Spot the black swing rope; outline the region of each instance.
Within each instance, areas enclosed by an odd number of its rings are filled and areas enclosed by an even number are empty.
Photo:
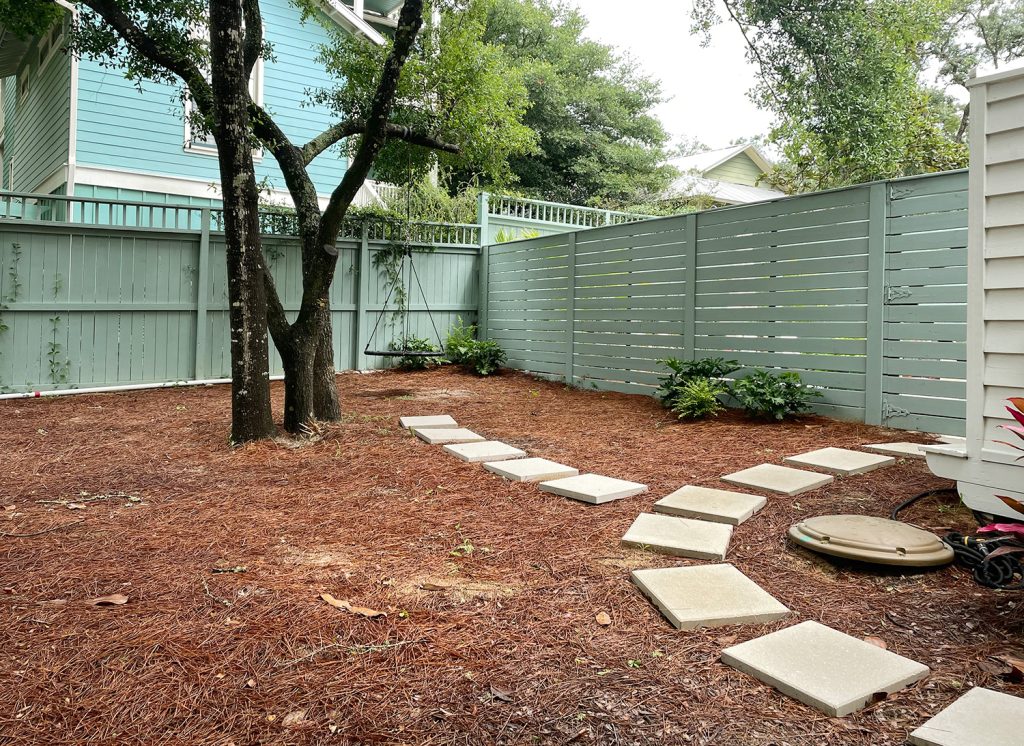
[[[406,209],[406,229],[401,264],[387,295],[381,311],[369,336],[364,351],[364,355],[383,357],[441,357],[445,355],[443,343],[413,261],[411,228],[412,164],[410,158],[407,162]],[[387,313],[388,303],[399,283],[408,284],[403,279],[406,258],[408,259],[410,279],[414,279],[422,297],[425,309],[437,340],[439,349],[433,351],[400,349],[372,350],[370,348],[380,324]],[[407,294],[403,318],[404,340],[409,338],[409,299]]]

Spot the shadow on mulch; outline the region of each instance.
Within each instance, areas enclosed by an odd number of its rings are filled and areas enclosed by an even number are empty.
[[[993,654],[1019,649],[1024,623],[1020,595],[982,589],[956,568],[906,574],[836,563],[789,548],[784,537],[788,526],[806,516],[854,511],[881,516],[910,495],[944,485],[919,461],[908,461],[792,498],[770,497],[767,508],[735,531],[728,559],[796,613],[783,623],[687,632],[674,631],[627,579],[632,569],[689,563],[619,547],[619,538],[639,512],[684,483],[723,487],[719,475],[815,448],[916,438],[905,433],[814,417],[777,425],[755,425],[733,412],[711,422],[679,424],[651,398],[579,390],[513,373],[486,380],[440,368],[423,373],[338,376],[345,417],[312,443],[269,442],[228,449],[229,391],[221,387],[10,401],[0,405],[0,532],[38,535],[0,538],[0,743],[473,743],[902,744],[908,732],[975,684],[1024,695],[985,661]],[[921,683],[847,718],[830,719],[719,663],[722,647],[810,618],[855,635],[882,638],[891,650],[928,664],[934,672]],[[443,413],[479,432],[575,467],[650,485],[646,495],[596,507],[541,493],[535,486],[509,483],[420,442],[397,426],[397,416]],[[952,503],[924,499],[901,517],[939,532],[972,528],[971,515]],[[329,606],[320,593],[388,614],[372,619]],[[126,594],[125,605],[98,607],[85,602],[109,594]],[[273,401],[280,417],[283,389],[275,383]]]

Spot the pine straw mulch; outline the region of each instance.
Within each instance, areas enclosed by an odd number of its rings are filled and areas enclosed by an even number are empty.
[[[340,375],[345,419],[300,448],[285,440],[228,449],[228,388],[222,387],[11,401],[0,404],[0,597],[0,743],[328,743],[903,744],[908,732],[975,684],[1021,695],[1024,687],[1003,678],[988,656],[1021,648],[1022,596],[985,590],[956,568],[906,575],[833,564],[787,547],[784,530],[800,517],[841,511],[886,515],[895,502],[943,483],[915,460],[792,498],[772,497],[765,511],[736,530],[728,559],[797,613],[785,623],[682,632],[673,630],[627,579],[629,569],[687,562],[620,548],[618,540],[638,512],[686,482],[715,486],[723,473],[810,449],[908,438],[905,433],[815,418],[784,425],[756,425],[732,414],[704,424],[677,424],[650,398],[574,390],[516,374],[481,380],[444,369],[420,374]],[[855,635],[880,637],[890,649],[930,665],[934,673],[919,684],[846,718],[831,719],[719,663],[721,648],[809,618]],[[443,413],[482,433],[585,470],[647,483],[651,493],[596,508],[543,493],[534,486],[510,483],[447,456],[398,429],[398,415]],[[971,527],[970,515],[950,501],[928,499],[905,517],[940,532]],[[372,620],[331,607],[320,592],[388,613]],[[129,597],[124,606],[94,607],[86,601],[112,593]],[[613,620],[606,628],[594,621],[601,611]]]

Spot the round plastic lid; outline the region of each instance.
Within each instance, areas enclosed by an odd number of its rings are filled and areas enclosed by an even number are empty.
[[[953,550],[931,533],[897,521],[863,515],[828,515],[809,518],[791,527],[788,536],[797,545],[823,554],[870,563],[889,565],[925,567],[948,564],[954,557]]]

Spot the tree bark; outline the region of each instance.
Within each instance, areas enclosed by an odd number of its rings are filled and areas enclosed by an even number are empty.
[[[242,10],[239,0],[211,0],[210,11],[213,133],[217,144],[224,212],[232,370],[232,442],[238,443],[271,437],[275,432],[270,403],[269,376],[269,354],[266,320],[267,306],[258,212],[258,192],[253,165],[248,108],[248,76],[243,55]]]

